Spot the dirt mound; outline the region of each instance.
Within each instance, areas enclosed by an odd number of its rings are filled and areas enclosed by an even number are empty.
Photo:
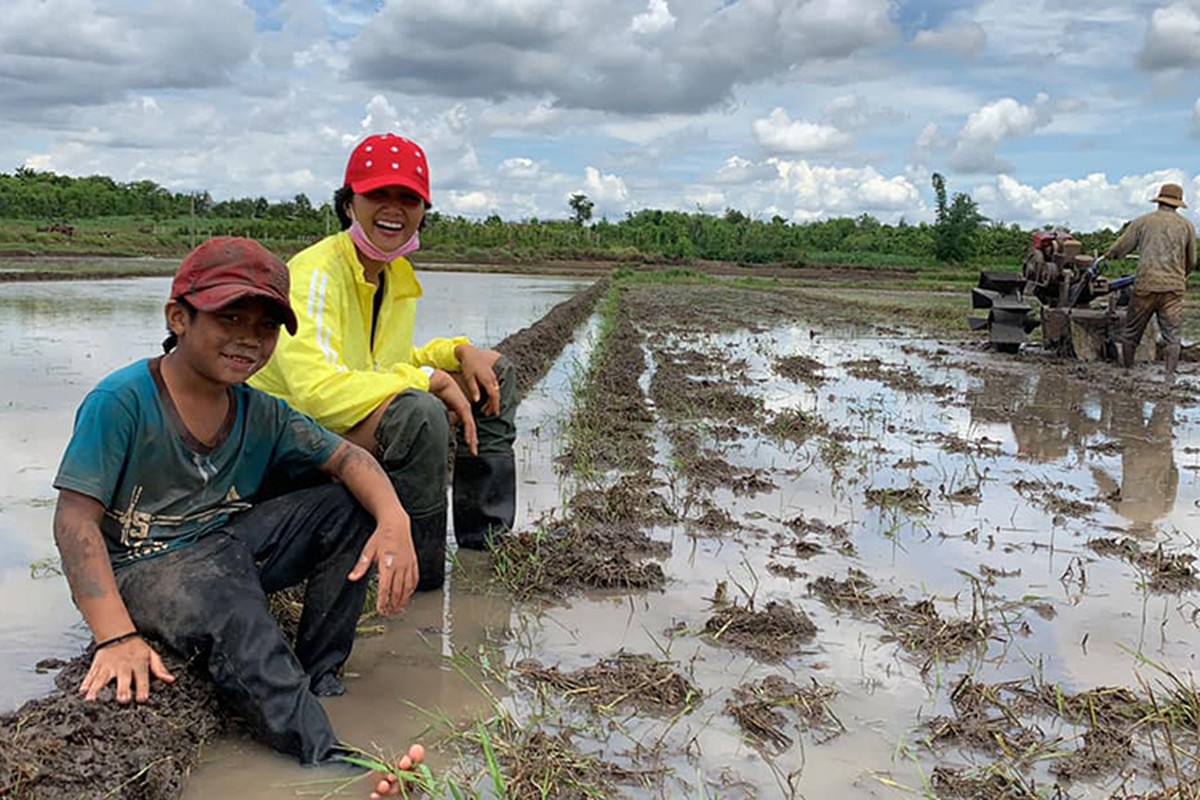
[[[91,797],[119,797],[125,800],[149,800],[179,796],[188,774],[197,763],[202,745],[228,725],[207,676],[191,671],[185,663],[168,655],[165,660],[178,681],[170,688],[156,683],[147,703],[121,706],[112,701],[111,687],[95,702],[84,701],[76,690],[90,666],[91,651],[71,661],[56,677],[57,690],[49,696],[30,701],[15,712],[0,717],[0,798],[49,800]]]

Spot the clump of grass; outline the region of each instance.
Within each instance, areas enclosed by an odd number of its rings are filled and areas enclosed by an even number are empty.
[[[592,666],[564,673],[556,667],[547,668],[532,659],[516,664],[514,670],[519,677],[558,689],[565,697],[585,699],[594,709],[608,711],[622,704],[629,704],[642,711],[659,712],[682,712],[694,707],[702,697],[700,690],[688,679],[674,670],[671,663],[657,660],[647,655],[622,652],[611,658],[604,659]]]

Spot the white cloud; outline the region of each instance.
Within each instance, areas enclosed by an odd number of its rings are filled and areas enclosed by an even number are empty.
[[[585,187],[583,191],[596,205],[598,211],[605,212],[622,212],[627,209],[629,201],[629,191],[623,179],[613,174],[604,174],[595,167],[587,166],[585,170]]]
[[[761,187],[770,192],[773,207],[780,210],[782,215],[800,221],[829,216],[856,216],[862,213],[881,213],[892,216],[910,214],[921,209],[920,191],[904,176],[885,177],[873,168],[848,168],[813,166],[808,162],[770,159],[777,172],[775,180]]]
[[[633,18],[629,29],[638,34],[654,34],[674,27],[676,19],[670,12],[667,0],[648,0],[648,6],[647,11]]]
[[[997,159],[996,149],[1007,140],[1027,136],[1044,127],[1051,121],[1052,115],[1048,95],[1039,92],[1032,105],[1023,105],[1013,98],[1007,97],[988,103],[970,115],[958,137],[950,162],[954,168],[966,172],[1004,172],[1010,167]]]
[[[1192,0],[1177,0],[1153,11],[1138,55],[1138,62],[1141,67],[1150,71],[1185,69],[1200,65],[1200,4]]]
[[[719,184],[742,185],[770,179],[776,176],[777,170],[770,164],[765,163],[759,164],[740,156],[734,155],[725,160],[715,175],[713,181]]]
[[[440,198],[440,207],[445,213],[479,217],[491,213],[498,213],[503,205],[499,197],[490,192],[476,190],[464,192],[450,191]]]
[[[851,144],[853,138],[831,125],[792,120],[785,109],[777,107],[764,119],[757,119],[752,124],[752,130],[756,141],[766,150],[775,154],[808,155],[835,151],[846,147]]]
[[[499,176],[502,180],[519,181],[529,181],[538,179],[542,173],[541,166],[531,159],[522,157],[504,159],[499,165],[497,171]]]
[[[1064,225],[1085,231],[1106,228],[1117,230],[1128,220],[1152,210],[1152,200],[1162,183],[1171,182],[1195,186],[1200,175],[1190,178],[1180,170],[1172,169],[1122,177],[1112,180],[1103,172],[1092,173],[1080,179],[1054,181],[1036,188],[1004,175],[997,176],[994,184],[979,187],[972,195],[979,204],[982,213],[991,218],[1033,227],[1047,225]]]
[[[947,25],[935,30],[928,29],[919,31],[913,39],[913,44],[916,48],[942,52],[949,52],[972,61],[981,55],[987,44],[987,34],[984,28],[976,22],[966,22],[964,23]]]

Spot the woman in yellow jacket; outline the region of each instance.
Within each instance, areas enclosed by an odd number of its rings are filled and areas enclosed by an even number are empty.
[[[334,208],[344,229],[297,254],[288,264],[291,275],[291,302],[299,320],[297,334],[281,337],[271,362],[250,381],[255,387],[281,398],[328,429],[374,452],[387,470],[410,517],[420,572],[419,589],[435,589],[443,584],[446,537],[446,479],[451,421],[457,426],[453,489],[454,529],[458,546],[483,550],[492,535],[511,528],[515,510],[515,381],[510,364],[495,351],[477,348],[465,337],[437,338],[417,347],[412,344],[416,305],[423,291],[406,256],[419,247],[419,234],[430,199],[429,168],[422,148],[408,139],[388,133],[369,136],[354,149],[347,164],[343,186],[334,195]]]

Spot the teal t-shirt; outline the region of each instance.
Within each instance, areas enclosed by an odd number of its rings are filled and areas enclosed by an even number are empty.
[[[248,508],[269,475],[287,477],[325,463],[342,440],[277,399],[242,384],[230,387],[230,411],[212,447],[199,442],[187,431],[162,380],[158,359],[147,359],[110,374],[87,395],[77,411],[74,428],[54,482],[55,488],[72,490],[96,499],[106,508],[101,527],[114,568],[192,542],[224,525],[231,515]]]

